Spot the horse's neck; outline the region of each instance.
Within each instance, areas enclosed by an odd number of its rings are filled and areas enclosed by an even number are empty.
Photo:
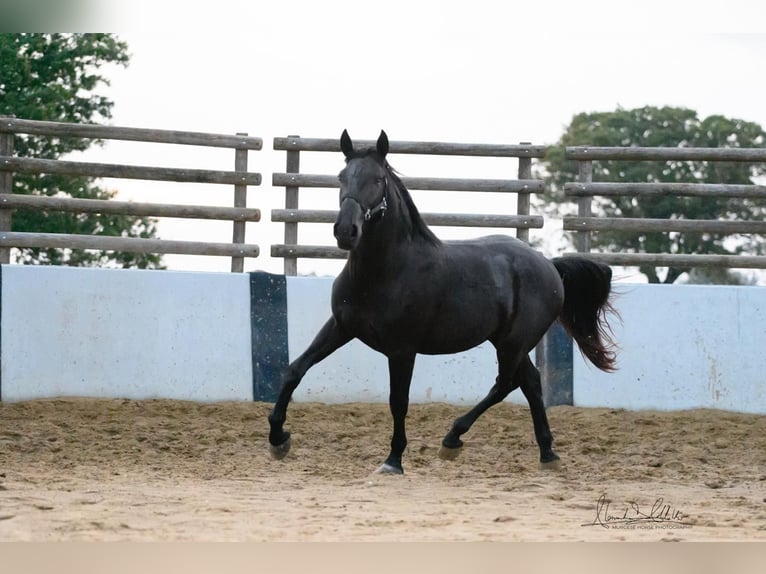
[[[365,275],[377,275],[391,268],[402,256],[407,240],[407,235],[389,224],[393,221],[392,213],[387,213],[381,221],[376,222],[376,228],[365,234],[356,250],[350,254],[349,259],[360,272]]]
[[[425,241],[416,231],[408,209],[401,198],[396,198],[395,202],[390,200],[388,209],[383,217],[373,225],[370,230],[364,233],[359,246],[349,257],[349,262],[354,275],[362,280],[378,280],[382,277],[399,272],[406,263],[408,255],[412,253],[414,244]]]

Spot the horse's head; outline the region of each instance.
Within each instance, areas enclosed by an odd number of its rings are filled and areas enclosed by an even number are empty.
[[[388,152],[389,145],[386,133],[382,130],[375,148],[361,151],[354,150],[353,144],[346,130],[344,130],[340,140],[341,150],[345,156],[347,165],[339,174],[340,188],[340,209],[334,227],[334,233],[338,246],[342,249],[351,251],[358,246],[366,225],[372,224],[385,215],[387,207],[387,171],[385,158]]]

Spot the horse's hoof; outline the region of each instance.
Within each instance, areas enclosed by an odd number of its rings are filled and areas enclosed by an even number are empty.
[[[391,475],[389,474],[402,475],[403,473],[403,469],[389,464],[385,463],[376,469],[375,474],[384,474]]]
[[[461,452],[462,447],[452,448],[441,445],[438,455],[440,459],[447,460],[455,460]]]
[[[558,471],[562,470],[562,465],[561,461],[558,457],[550,461],[544,462],[540,461],[540,469],[546,471]]]
[[[290,450],[291,444],[291,440],[288,436],[288,439],[279,445],[274,445],[270,444],[269,449],[272,459],[277,460],[282,460],[287,455]]]

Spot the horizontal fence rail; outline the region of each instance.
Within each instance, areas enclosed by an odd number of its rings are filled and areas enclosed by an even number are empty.
[[[96,200],[73,198],[65,196],[55,196],[51,197],[34,195],[0,194],[0,208],[27,208],[82,213],[96,213],[141,216],[242,221],[259,222],[262,214],[259,209],[176,204],[169,204],[128,202],[112,200]]]
[[[347,259],[348,252],[332,246],[274,244],[271,247],[271,257],[296,259],[301,258],[324,259]]]
[[[529,215],[530,194],[544,192],[544,182],[531,177],[531,159],[545,157],[546,147],[524,143],[516,145],[433,142],[390,141],[388,153],[429,155],[518,158],[518,179],[439,178],[435,177],[401,177],[402,181],[409,190],[422,190],[491,193],[517,193],[517,214],[423,213],[424,222],[434,226],[506,228],[515,228],[518,238],[528,241],[529,229],[543,227],[543,217]],[[271,221],[285,223],[285,243],[271,246],[271,256],[284,258],[285,275],[297,275],[297,259],[304,258],[345,259],[347,253],[333,246],[297,245],[298,223],[333,223],[338,211],[299,209],[298,194],[300,188],[316,188],[339,189],[337,174],[332,175],[300,173],[300,152],[341,152],[338,139],[303,138],[298,136],[274,137],[273,150],[287,151],[286,172],[272,174],[272,186],[285,188],[285,209],[271,210]],[[355,142],[357,148],[374,147],[376,142],[371,140],[359,140]]]
[[[544,182],[540,180],[468,179],[454,178],[410,177],[400,177],[406,187],[411,190],[422,190],[482,192],[529,193],[534,192],[541,193],[544,189]],[[273,173],[272,178],[272,185],[277,187],[282,186],[286,187],[291,186],[314,188],[339,188],[338,176],[307,174]]]
[[[547,146],[526,144],[513,145],[497,144],[483,144],[431,142],[389,141],[389,153],[427,155],[493,157],[544,158],[547,150]],[[286,137],[275,137],[273,141],[273,149],[280,151],[300,151],[337,152],[341,151],[338,138],[327,139],[313,138],[303,138],[296,135]],[[355,140],[355,148],[375,147],[376,140]]]
[[[766,148],[707,148],[663,147],[607,147],[585,146],[567,146],[565,152],[567,159],[583,161],[608,160],[637,161],[723,161],[756,163],[761,162],[766,162]]]
[[[542,216],[479,214],[433,213],[420,213],[427,225],[440,226],[452,226],[473,227],[542,229],[544,220]],[[339,210],[312,210],[308,209],[298,210],[274,209],[271,213],[271,220],[275,222],[292,223],[334,223]]]
[[[621,231],[637,233],[658,232],[687,232],[731,234],[755,233],[766,234],[766,221],[697,220],[681,219],[658,219],[599,217],[567,217],[564,221],[564,229],[578,231],[582,230],[595,231]]]
[[[747,162],[751,163],[766,162],[766,148],[671,148],[570,146],[565,149],[565,158],[578,161],[579,181],[565,183],[564,194],[578,200],[578,215],[563,217],[563,230],[577,232],[576,243],[579,254],[613,265],[637,266],[646,265],[688,268],[700,267],[747,268],[766,269],[766,256],[726,254],[636,253],[594,253],[590,251],[591,232],[604,231],[634,233],[710,233],[726,235],[747,234],[766,234],[766,222],[753,220],[698,220],[678,218],[662,219],[619,217],[595,217],[591,215],[593,197],[695,197],[715,199],[766,199],[766,186],[743,184],[705,184],[689,182],[654,183],[616,182],[592,182],[592,162],[601,160],[632,161],[667,161]]]
[[[93,124],[77,124],[19,119],[10,117],[0,117],[0,131],[10,133],[63,137],[73,137],[100,140],[104,139],[200,146],[255,150],[261,150],[263,145],[262,138],[242,135],[215,134],[200,132],[148,129],[143,128],[121,127]]]
[[[626,197],[639,195],[646,196],[675,196],[721,198],[733,198],[766,199],[766,186],[739,184],[734,185],[726,184],[659,183],[625,183],[595,182],[593,183],[566,183],[563,188],[566,195],[574,197],[590,197],[594,196],[615,197]]]
[[[0,156],[0,170],[21,173],[49,174],[106,178],[134,179],[194,183],[207,183],[241,185],[261,185],[261,175],[256,173],[239,173],[232,171],[155,167],[53,160]]]
[[[0,237],[0,247],[57,248],[85,249],[139,253],[167,253],[193,255],[202,255],[236,257],[258,257],[260,248],[256,245],[183,241],[121,237],[62,234],[1,232]]]
[[[11,248],[46,248],[85,249],[147,253],[227,256],[232,258],[231,270],[239,272],[244,271],[244,257],[258,257],[260,247],[245,243],[245,223],[260,221],[260,210],[246,207],[247,187],[261,185],[261,174],[248,171],[248,150],[262,150],[263,139],[242,134],[235,135],[108,126],[92,124],[76,124],[27,120],[0,116],[0,255],[0,262],[9,262]],[[13,134],[22,134],[49,137],[126,140],[143,142],[229,148],[235,150],[234,171],[111,164],[18,157],[13,155]],[[52,211],[233,221],[232,243],[219,243],[89,235],[85,236],[65,234],[11,232],[10,212],[21,208]],[[64,196],[24,195],[13,193],[13,173],[38,174],[230,185],[234,186],[234,207],[81,199]]]
[[[565,253],[564,256],[582,256],[611,265],[632,266],[652,265],[657,266],[706,267],[735,268],[742,269],[766,269],[766,256],[762,256],[711,254],[675,254],[653,253],[602,253],[591,252],[587,253]]]

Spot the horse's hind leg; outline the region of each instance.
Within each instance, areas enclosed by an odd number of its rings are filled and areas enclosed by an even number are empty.
[[[553,441],[543,401],[540,374],[527,355],[520,365],[514,377],[518,382],[529,404],[536,438],[540,451],[541,468],[554,469],[559,468],[560,462],[559,456],[553,451],[552,446]]]
[[[552,449],[552,437],[542,397],[542,390],[539,372],[526,354],[520,359],[513,360],[498,350],[499,373],[495,384],[486,397],[469,412],[455,420],[452,427],[443,440],[439,455],[443,459],[455,459],[464,443],[459,439],[487,409],[505,399],[509,393],[520,386],[530,406],[536,438],[540,451],[541,468],[558,468],[559,458]]]
[[[441,458],[450,460],[456,458],[463,444],[460,436],[469,430],[476,420],[489,408],[505,399],[509,393],[516,389],[519,385],[513,376],[519,358],[512,358],[498,350],[499,373],[493,386],[485,398],[480,401],[476,406],[467,413],[455,420],[450,430],[444,437],[439,454]]]
[[[330,317],[305,352],[287,367],[283,375],[282,384],[278,398],[268,417],[270,428],[269,439],[271,456],[276,459],[283,459],[290,450],[290,433],[283,430],[283,426],[286,420],[286,410],[293,393],[310,367],[322,360],[347,342],[351,340],[338,326],[334,319]]]

